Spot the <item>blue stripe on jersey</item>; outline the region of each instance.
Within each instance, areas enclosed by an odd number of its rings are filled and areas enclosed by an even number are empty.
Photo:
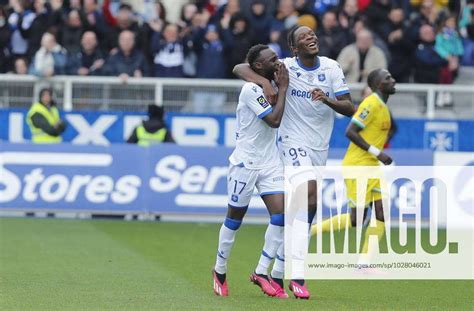
[[[271,106],[270,108],[266,110],[260,114],[259,113],[258,118],[262,119],[273,111],[273,109]]]
[[[310,71],[318,69],[320,66],[320,60],[318,56],[317,58],[317,62],[315,66],[311,67],[307,67],[302,64],[299,59],[299,58],[296,57],[297,64],[303,69],[307,71]]]
[[[341,91],[333,93],[335,94],[333,95],[338,96],[346,94],[350,94],[350,91],[348,90],[343,90]]]

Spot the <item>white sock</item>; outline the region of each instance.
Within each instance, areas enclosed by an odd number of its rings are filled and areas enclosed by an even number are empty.
[[[308,252],[309,240],[309,234],[308,234],[310,226],[307,221],[302,221],[298,219],[295,219],[293,224],[292,239],[292,250],[291,248],[292,256],[292,272],[291,279],[304,279],[304,266],[305,258]]]
[[[265,235],[265,241],[262,252],[257,266],[255,270],[256,273],[259,274],[267,275],[269,266],[276,254],[279,246],[282,244],[283,238],[283,226],[274,225],[270,223],[267,228]]]
[[[218,249],[216,257],[215,271],[220,274],[225,274],[227,271],[227,264],[235,238],[236,233],[239,227],[241,222],[233,220],[227,218],[224,223],[221,227],[219,234],[219,238]]]
[[[283,279],[284,275],[284,267],[285,263],[284,254],[284,243],[282,242],[278,248],[274,264],[271,273],[271,277],[274,278]]]

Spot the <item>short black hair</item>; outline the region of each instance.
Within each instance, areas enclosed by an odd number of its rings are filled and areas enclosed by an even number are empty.
[[[297,30],[303,26],[297,25],[293,27],[292,27],[289,32],[287,37],[287,41],[288,45],[292,50],[295,45],[295,41],[294,35],[296,31]]]
[[[367,79],[368,86],[374,91],[377,89],[377,84],[379,83],[380,77],[380,73],[384,70],[379,68],[380,69],[376,69],[370,72]]]
[[[262,51],[269,48],[268,45],[261,44],[257,44],[257,45],[252,46],[249,50],[246,57],[247,61],[252,69],[254,69],[254,65],[255,63],[259,58],[261,51]]]

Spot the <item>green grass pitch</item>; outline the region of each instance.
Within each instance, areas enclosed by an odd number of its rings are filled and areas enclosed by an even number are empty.
[[[219,225],[147,222],[102,221],[2,218],[0,222],[0,310],[228,310],[328,310],[407,309],[472,310],[474,291],[474,281],[309,281],[309,288],[313,296],[310,301],[273,299],[263,295],[257,287],[248,282],[248,276],[256,264],[261,248],[265,226],[243,225],[238,235],[229,265],[228,279],[231,296],[224,298],[213,296],[210,271],[214,261]]]

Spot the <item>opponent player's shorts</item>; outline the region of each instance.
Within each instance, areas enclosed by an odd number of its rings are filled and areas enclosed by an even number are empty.
[[[227,187],[228,191],[228,204],[233,207],[242,208],[248,206],[254,191],[255,186],[262,197],[263,196],[273,194],[284,194],[285,190],[284,179],[284,170],[282,165],[279,165],[265,169],[255,170],[248,169],[243,166],[238,166],[230,164],[229,168],[228,177],[227,179],[228,183]]]
[[[310,180],[315,180],[321,177],[321,173],[313,167],[322,167],[326,165],[328,150],[318,151],[304,146],[295,142],[278,142],[278,146],[281,158],[286,168],[286,176],[288,177],[291,184],[297,185]]]
[[[370,207],[374,201],[381,200],[382,198],[382,193],[379,179],[367,179],[367,185],[365,193],[361,194],[364,199],[363,203],[365,208]],[[346,190],[348,201],[349,207],[354,208],[358,205],[356,203],[357,201],[357,179],[345,179]]]

